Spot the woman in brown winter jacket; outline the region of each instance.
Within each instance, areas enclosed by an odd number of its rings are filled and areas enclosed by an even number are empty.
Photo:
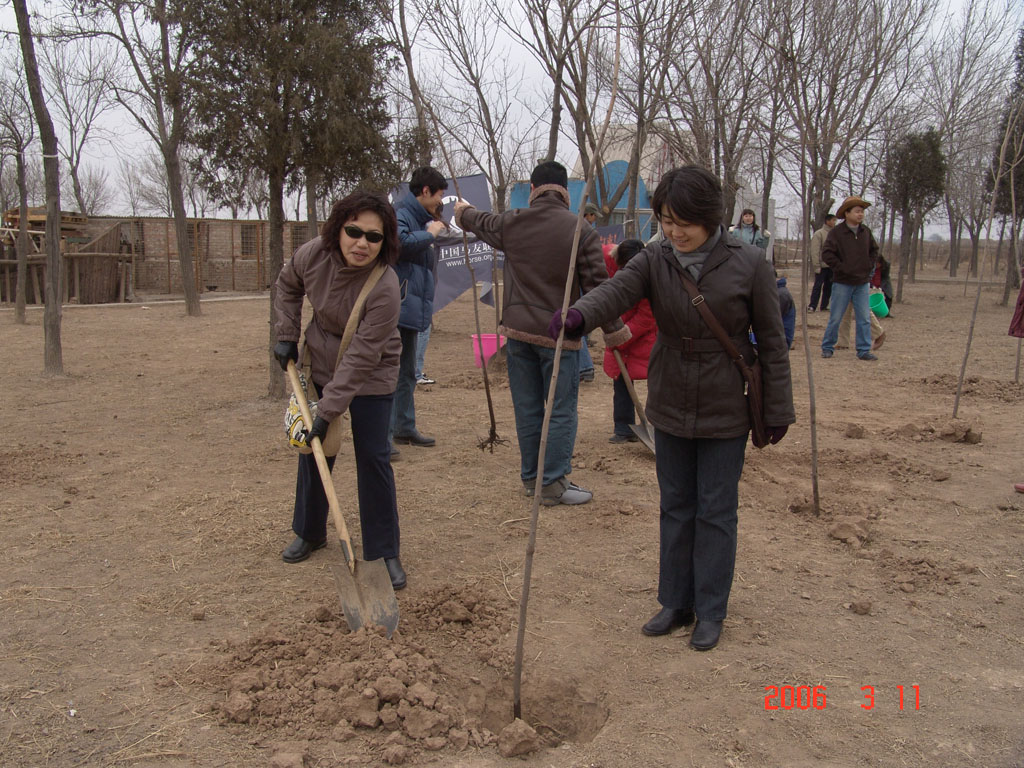
[[[642,299],[649,299],[659,332],[650,358],[646,415],[655,430],[656,465],[660,494],[660,564],[658,599],[663,608],[641,628],[646,635],[662,635],[697,621],[689,645],[698,650],[709,650],[718,644],[732,583],[737,541],[738,489],[750,425],[742,375],[691,302],[683,281],[692,280],[713,314],[749,364],[755,356],[748,332],[753,329],[762,366],[765,420],[772,444],[779,442],[795,419],[788,353],[772,266],[757,247],[734,240],[721,225],[723,201],[719,180],[701,167],[691,166],[671,170],[658,185],[652,201],[665,238],[646,247],[613,276],[578,300],[565,315],[565,335],[575,337],[622,313]],[[549,329],[556,337],[562,322],[557,312]]]
[[[389,428],[402,344],[397,328],[401,304],[398,279],[394,270],[399,248],[396,214],[386,198],[376,193],[355,192],[335,204],[320,236],[300,247],[282,269],[275,286],[276,334],[278,341],[273,352],[284,370],[298,355],[303,299],[308,299],[314,312],[305,332],[305,345],[311,356],[311,373],[319,404],[310,434],[324,438],[331,421],[349,412],[355,460],[364,560],[383,558],[395,589],[406,586],[406,576],[399,558],[399,526],[394,476],[390,463]],[[285,562],[298,563],[326,544],[328,504],[313,454],[300,454],[292,528],[297,538],[281,553]],[[386,268],[366,296],[361,317],[347,349],[338,357],[342,335],[363,286],[381,263]],[[328,466],[333,468],[335,457],[328,457]]]

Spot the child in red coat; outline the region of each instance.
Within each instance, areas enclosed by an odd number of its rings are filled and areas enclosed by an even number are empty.
[[[643,299],[622,315],[621,319],[630,329],[632,336],[626,343],[617,347],[631,380],[647,380],[649,358],[657,335],[657,327],[648,299]],[[612,351],[606,348],[603,366],[606,374],[613,379],[613,409],[614,433],[610,439],[612,443],[634,442],[639,440],[629,427],[635,423],[635,408]],[[629,239],[615,246],[603,245],[605,264],[610,278],[645,246],[640,240]]]

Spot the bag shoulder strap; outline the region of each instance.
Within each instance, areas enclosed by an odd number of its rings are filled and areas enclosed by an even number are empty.
[[[335,368],[339,365],[344,354],[350,343],[361,318],[362,311],[365,305],[368,295],[387,269],[386,264],[378,263],[364,283],[358,295],[345,327],[337,356]]]
[[[691,303],[702,317],[709,328],[735,364],[746,378],[750,373],[749,367],[731,339],[709,308],[703,295],[699,293],[697,285],[684,272],[680,274],[683,284],[691,299]]]

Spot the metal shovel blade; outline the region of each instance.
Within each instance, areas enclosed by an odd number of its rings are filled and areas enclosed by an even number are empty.
[[[650,434],[646,424],[633,424],[629,425],[632,432],[650,449],[652,453],[656,453],[655,448],[655,444],[653,438]]]
[[[355,561],[354,573],[347,565],[332,564],[330,567],[338,589],[346,622],[351,630],[355,631],[364,626],[376,625],[383,626],[389,639],[397,627],[399,620],[399,610],[392,583],[383,559],[370,561]]]

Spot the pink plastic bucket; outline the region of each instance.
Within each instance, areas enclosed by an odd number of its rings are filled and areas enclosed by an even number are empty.
[[[498,349],[498,334],[471,334],[476,368],[481,368],[483,364],[482,360],[488,360],[495,355]],[[502,335],[500,339],[501,346],[504,346],[507,338]],[[483,359],[481,356],[481,345],[483,352]]]

